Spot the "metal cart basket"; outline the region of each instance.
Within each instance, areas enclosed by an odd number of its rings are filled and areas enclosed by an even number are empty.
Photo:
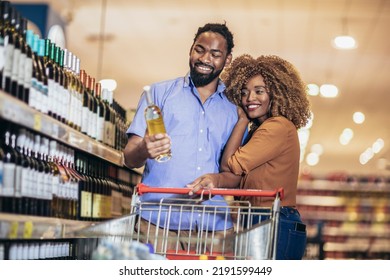
[[[193,197],[188,196],[189,189],[183,188],[172,188],[150,187],[141,183],[136,186],[132,200],[132,207],[131,214],[120,218],[100,223],[77,232],[77,236],[96,237],[102,240],[108,239],[114,242],[132,242],[136,241],[148,245],[153,252],[168,259],[232,259],[236,260],[253,259],[276,259],[277,240],[280,208],[280,202],[283,197],[283,188],[272,191],[257,190],[220,189],[200,190]],[[241,196],[274,197],[272,208],[254,207],[247,201],[236,199]],[[145,202],[140,199],[145,193],[176,194],[153,202]],[[214,202],[212,198],[216,195],[221,195],[225,197],[224,204],[219,200]],[[215,223],[217,215],[219,219],[219,224]],[[260,221],[253,225],[253,220]],[[184,223],[187,227],[181,228]],[[207,200],[209,204],[203,204]],[[176,227],[172,228],[175,223]]]

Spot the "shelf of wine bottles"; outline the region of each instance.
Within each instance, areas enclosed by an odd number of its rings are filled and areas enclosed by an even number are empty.
[[[99,221],[116,217],[129,213],[132,188],[139,180],[139,175],[124,167],[118,166],[86,152],[74,149],[22,126],[0,119],[0,124],[2,135],[0,150],[0,170],[1,174],[0,201],[0,212],[27,215],[89,221]]]
[[[0,259],[91,259],[90,255],[98,240],[93,238],[76,238],[71,233],[100,222],[120,217],[130,213],[131,199],[133,188],[140,180],[140,173],[126,168],[123,163],[123,149],[127,141],[126,131],[127,127],[126,112],[114,99],[113,92],[101,85],[81,67],[80,59],[68,49],[62,48],[47,38],[42,38],[27,28],[27,20],[21,16],[9,1],[0,1]]]
[[[119,166],[87,152],[73,148],[46,136],[36,131],[0,118],[0,260],[2,254],[5,259],[74,259],[88,257],[85,246],[90,252],[93,248],[91,244],[83,246],[79,245],[84,248],[80,252],[74,249],[75,244],[79,244],[83,238],[74,238],[70,241],[63,241],[75,232],[100,222],[120,217],[130,213],[131,199],[133,188],[140,180],[140,175],[122,166]]]
[[[87,73],[85,69],[81,69],[80,59],[70,51],[57,45],[49,39],[40,37],[31,30],[27,30],[27,20],[21,16],[9,1],[0,1],[0,89],[3,93],[1,99],[1,117],[18,122],[48,135],[54,135],[57,139],[109,159],[117,161],[118,164],[122,164],[118,151],[122,151],[127,141],[126,131],[127,127],[125,111],[113,97],[113,92],[104,87]],[[19,104],[3,96],[8,95],[20,100]],[[104,146],[114,149],[116,153],[104,147]]]

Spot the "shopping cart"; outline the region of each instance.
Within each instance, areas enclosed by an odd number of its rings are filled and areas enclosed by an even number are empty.
[[[172,259],[232,259],[236,260],[251,259],[276,259],[276,253],[280,206],[280,202],[283,198],[283,188],[272,191],[256,190],[222,189],[200,190],[192,197],[188,196],[189,189],[183,188],[172,188],[150,187],[141,183],[136,186],[132,200],[132,211],[130,215],[106,222],[100,223],[82,231],[88,236],[109,239],[115,242],[138,242],[149,245],[153,253]],[[274,197],[272,208],[254,207],[247,201],[241,201],[235,198],[243,196]],[[140,199],[145,193],[174,194],[153,202],[145,202]],[[219,200],[214,200],[215,195],[221,195],[225,197],[224,204]],[[252,226],[254,220],[260,221]],[[158,217],[152,223],[152,217]],[[204,204],[206,200],[213,203]],[[188,225],[184,228],[180,225]],[[218,226],[216,217],[218,217]]]

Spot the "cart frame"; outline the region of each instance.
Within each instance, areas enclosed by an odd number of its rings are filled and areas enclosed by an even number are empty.
[[[263,190],[217,189],[205,190],[199,190],[193,197],[188,195],[189,189],[181,188],[151,187],[139,182],[134,191],[131,206],[131,214],[123,217],[97,224],[82,231],[84,235],[107,239],[117,242],[127,242],[137,241],[153,247],[153,253],[163,256],[169,259],[232,259],[236,260],[251,259],[276,259],[278,229],[279,225],[280,205],[284,195],[283,188],[279,188],[271,191]],[[274,197],[272,207],[254,207],[249,202],[232,199],[241,196]],[[175,194],[175,197],[162,198],[158,201],[152,202],[147,202],[140,199],[145,193]],[[171,221],[174,213],[178,217],[190,217],[190,227],[183,229],[179,226],[185,221],[180,220]],[[205,200],[212,201],[215,195],[225,196],[226,205],[221,205],[221,201],[216,201],[217,205],[203,204]],[[224,224],[222,230],[217,230],[215,219],[216,215],[222,216]],[[157,210],[157,222],[152,223],[150,213],[156,214]],[[258,219],[259,223],[252,226],[252,219]],[[233,229],[228,227],[233,216]],[[175,222],[178,228],[171,227]],[[197,220],[191,220],[195,216]]]

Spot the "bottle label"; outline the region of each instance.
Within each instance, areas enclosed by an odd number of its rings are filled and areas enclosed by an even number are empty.
[[[36,197],[40,199],[43,199],[44,197],[44,180],[43,173],[41,172],[37,172],[37,192]]]
[[[16,168],[16,164],[14,163],[4,163],[3,168],[3,196],[14,196],[15,172]]]
[[[98,124],[97,139],[98,141],[102,141],[102,143],[104,139],[104,135],[105,131],[104,128],[105,124],[105,120],[104,117],[99,117],[98,120]]]
[[[28,196],[27,195],[27,191],[29,182],[29,172],[30,172],[29,168],[23,168],[21,174],[21,182],[20,195],[24,197]]]
[[[24,87],[28,89],[32,88],[31,87],[32,79],[32,75],[33,67],[32,58],[28,57],[27,56],[25,60],[24,71]]]
[[[92,198],[92,194],[90,192],[82,191],[81,192],[81,199],[80,216],[83,217],[91,217]]]
[[[147,120],[147,123],[149,135],[154,135],[160,133],[166,133],[166,132],[163,120],[162,118],[157,118],[155,119]]]
[[[14,184],[15,184],[14,189],[14,196],[17,197],[21,197],[21,183],[23,167],[18,165],[17,165],[15,169],[15,173]]]
[[[3,161],[0,161],[0,196],[2,196],[3,192],[4,185],[3,184],[3,172],[4,166]]]
[[[52,192],[53,196],[58,196],[58,195],[59,189],[58,191],[60,180],[58,175],[53,175],[52,178]]]
[[[5,50],[4,45],[4,39],[1,35],[0,37],[0,69],[1,71],[4,67],[5,62],[4,51]]]
[[[30,175],[30,183],[29,187],[30,187],[28,191],[29,197],[34,198],[38,198],[37,195],[37,173],[39,172],[34,169],[32,169]]]
[[[19,67],[20,53],[21,55],[20,49],[16,48],[14,48],[13,60],[12,65],[12,73],[11,80],[14,81],[18,81],[18,73]]]
[[[102,198],[103,197],[99,194],[94,193],[92,199],[93,197],[92,207],[93,205],[92,216],[92,217],[96,218],[100,218],[101,216]]]
[[[48,79],[48,91],[47,104],[47,108],[49,112],[56,113],[56,109],[57,109],[55,97],[56,95],[55,89],[56,87],[55,81],[51,79]]]
[[[119,192],[113,190],[112,192],[111,199],[110,212],[111,216],[120,216],[122,213],[122,204],[121,206],[122,200],[122,194]]]
[[[52,181],[51,175],[50,173],[46,173],[44,174],[45,192],[45,199],[52,200],[53,196]]]
[[[26,54],[22,53],[21,53],[19,58],[18,65],[18,76],[17,80],[19,85],[23,85],[24,86],[25,67],[26,61]]]
[[[13,44],[8,44],[6,45],[5,54],[5,62],[3,76],[6,77],[11,77],[12,71],[12,65],[13,61],[14,49],[15,49]]]
[[[88,107],[83,107],[82,110],[82,123],[81,127],[82,131],[83,132],[87,134],[88,134],[89,128],[89,111]]]

